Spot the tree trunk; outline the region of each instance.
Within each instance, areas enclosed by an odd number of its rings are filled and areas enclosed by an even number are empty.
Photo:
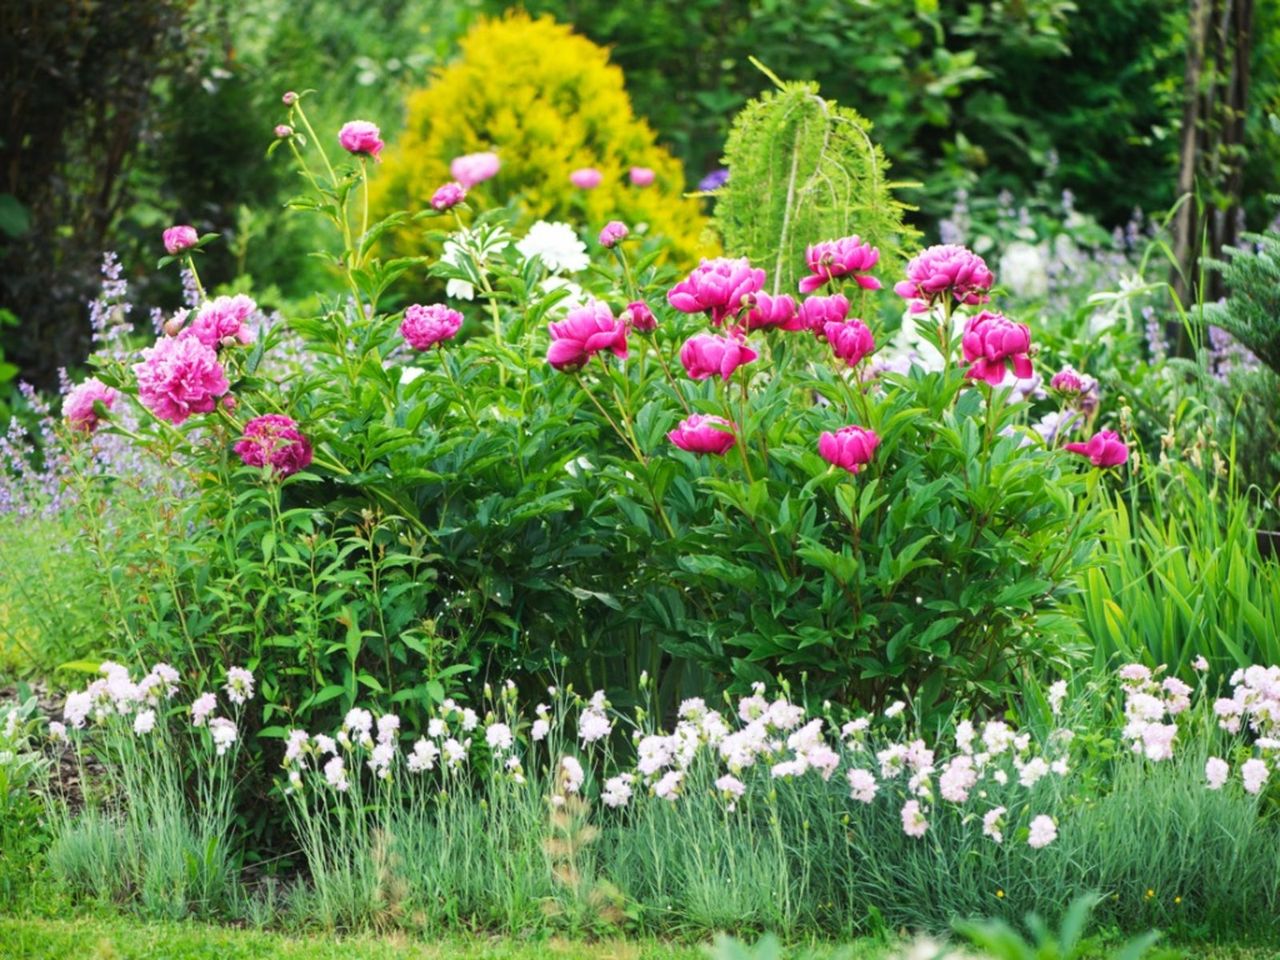
[[[1180,204],[1174,225],[1174,252],[1177,265],[1173,278],[1174,291],[1186,303],[1193,288],[1194,278],[1191,273],[1199,224],[1194,191],[1198,157],[1201,93],[1207,30],[1210,10],[1209,0],[1189,0],[1187,53],[1184,77],[1184,106],[1177,190]]]

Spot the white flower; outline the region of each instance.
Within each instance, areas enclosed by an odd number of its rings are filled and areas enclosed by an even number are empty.
[[[538,718],[533,724],[531,730],[531,737],[533,741],[537,742],[546,738],[550,728],[549,721],[544,718]]]
[[[379,744],[394,743],[401,724],[400,718],[394,714],[386,714],[377,719],[377,740]]]
[[[1002,824],[1006,809],[1002,805],[989,811],[983,818],[983,834],[998,844],[1003,842]]]
[[[220,717],[216,717],[208,721],[208,725],[218,756],[224,755],[230,746],[237,740],[238,734],[236,726],[231,720]]]
[[[583,713],[579,719],[579,737],[582,743],[586,744],[598,741],[608,737],[612,729],[611,724],[606,714],[602,710],[592,707]]]
[[[585,773],[580,763],[574,756],[564,756],[560,764],[564,790],[566,793],[575,794],[581,787],[585,779]]]
[[[254,694],[254,678],[251,672],[241,667],[230,667],[227,672],[227,681],[224,689],[229,699],[233,704],[242,705],[252,698]]]
[[[301,758],[309,742],[309,736],[304,730],[292,729],[287,732],[284,765],[290,765]]]
[[[1209,664],[1205,657],[1202,655],[1196,658],[1193,662],[1193,667],[1196,671],[1203,672],[1207,671],[1209,668]]]
[[[314,738],[317,749],[320,754],[336,755],[337,751],[337,742],[331,737],[324,734],[316,734]]]
[[[1269,771],[1264,761],[1257,759],[1250,759],[1241,766],[1241,773],[1244,789],[1249,793],[1255,795],[1259,793],[1269,777]]]
[[[370,770],[379,778],[386,779],[390,778],[390,768],[395,756],[395,744],[390,742],[380,742],[374,748],[367,764]]]
[[[134,720],[133,727],[134,733],[140,736],[148,734],[154,730],[156,722],[156,716],[155,711],[151,709],[147,709],[138,713]]]
[[[739,779],[729,774],[722,776],[715,781],[715,786],[718,791],[725,795],[736,799],[742,797],[745,792],[745,785]]]
[[[446,723],[440,718],[436,717],[431,719],[428,724],[428,734],[433,738],[439,739],[447,734],[448,730]]]
[[[371,742],[371,733],[374,721],[371,713],[367,710],[360,708],[352,708],[346,715],[343,722],[343,731],[349,735],[356,735],[352,739]]]
[[[1006,288],[1017,297],[1028,299],[1043,297],[1049,290],[1049,277],[1044,255],[1040,249],[1024,241],[1016,241],[1009,244],[1000,258],[998,273]]]
[[[1049,773],[1049,766],[1043,758],[1035,757],[1020,768],[1019,782],[1023,787],[1031,788],[1041,779]]]
[[[1047,846],[1057,838],[1057,829],[1053,820],[1048,815],[1039,815],[1031,821],[1028,843],[1033,849],[1041,849]]]
[[[924,836],[928,828],[929,824],[917,800],[912,799],[906,802],[901,811],[902,828],[907,835],[917,839]]]
[[[906,705],[902,700],[897,700],[884,710],[884,717],[891,719],[898,716],[904,712]]]
[[[592,298],[581,286],[566,278],[558,276],[549,276],[539,283],[539,288],[547,295],[563,290],[567,294],[559,299],[547,309],[546,316],[550,319],[557,320],[562,318],[572,310],[585,306]]]
[[[561,222],[548,222],[540,219],[529,230],[525,237],[516,244],[517,250],[527,259],[538,258],[550,272],[576,272],[584,269],[590,264],[586,246],[571,226]]]
[[[1209,789],[1214,790],[1220,789],[1224,785],[1230,774],[1230,768],[1227,762],[1217,757],[1211,757],[1206,761],[1205,770],[1205,775]]]
[[[192,720],[193,725],[198,726],[204,725],[209,715],[213,713],[217,706],[216,697],[212,692],[206,692],[196,699],[191,706]]]
[[[52,740],[56,742],[67,741],[67,729],[65,724],[57,721],[51,721],[48,726],[49,728],[49,735]]]
[[[440,752],[439,748],[433,743],[425,738],[420,738],[416,742],[412,751],[407,758],[406,765],[411,772],[418,773],[434,769],[435,764]]]
[[[462,709],[462,719],[461,724],[463,732],[469,732],[475,729],[479,723],[479,718],[476,712],[469,708]]]
[[[493,723],[486,728],[485,737],[489,748],[496,753],[500,753],[510,749],[514,741],[512,731],[508,725],[501,723]]]
[[[67,695],[64,707],[63,716],[64,720],[75,728],[80,729],[84,727],[86,718],[93,707],[92,695],[87,691],[77,691]]]
[[[841,729],[842,736],[847,739],[850,739],[858,737],[869,729],[870,725],[870,717],[861,717],[845,723]]]
[[[850,797],[864,804],[870,804],[875,798],[878,791],[878,786],[874,776],[870,771],[858,768],[852,768],[847,771],[847,777],[850,788]]]
[[[943,798],[954,803],[965,803],[968,799],[970,790],[976,785],[978,777],[971,757],[962,754],[949,761],[945,766],[939,778],[939,790]]]
[[[443,743],[442,748],[443,755],[447,764],[451,768],[455,768],[467,757],[467,749],[471,741],[460,742],[454,738],[449,738]]]
[[[1067,694],[1067,685],[1064,680],[1060,680],[1051,685],[1048,695],[1048,699],[1052,712],[1055,716],[1060,712],[1061,706]]]
[[[607,806],[615,809],[625,806],[632,797],[632,787],[633,777],[629,774],[623,774],[607,780],[601,795],[602,802]]]
[[[324,765],[323,772],[326,780],[333,789],[339,792],[344,792],[350,787],[346,772],[343,758],[335,755]]]
[[[654,787],[654,792],[657,797],[672,802],[678,799],[683,775],[681,771],[673,770],[667,772]]]

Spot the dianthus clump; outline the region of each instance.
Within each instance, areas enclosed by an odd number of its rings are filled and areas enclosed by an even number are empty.
[[[153,347],[142,349],[143,360],[134,366],[140,401],[159,418],[179,426],[193,414],[213,412],[219,398],[228,392],[229,382],[213,348],[205,345],[196,337],[189,334],[177,337],[162,337]]]
[[[245,425],[243,438],[235,444],[234,451],[247,466],[264,468],[270,466],[276,475],[283,478],[305,469],[312,461],[312,448],[310,442],[299,430],[295,421],[285,415],[269,414],[252,419]]]

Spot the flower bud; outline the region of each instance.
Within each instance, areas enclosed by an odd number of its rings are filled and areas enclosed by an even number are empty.
[[[279,139],[286,139],[292,136],[294,131],[291,127],[285,124],[280,124],[274,127],[274,135]]]
[[[299,98],[297,93],[293,91],[287,91],[282,97],[282,101],[286,106],[290,106],[297,102]]]

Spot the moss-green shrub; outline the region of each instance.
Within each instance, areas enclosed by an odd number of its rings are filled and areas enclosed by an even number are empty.
[[[503,161],[498,177],[474,188],[471,201],[485,208],[514,200],[526,216],[557,218],[599,226],[611,219],[647,225],[650,233],[667,238],[674,261],[681,266],[708,252],[704,239],[706,224],[697,200],[683,198],[685,184],[679,162],[655,142],[653,130],[634,114],[619,68],[608,63],[608,51],[548,18],[533,19],[519,12],[481,21],[462,40],[459,60],[439,71],[425,87],[408,96],[406,131],[388,152],[375,183],[374,204],[383,213],[405,208],[423,209],[436,186],[449,179],[450,159],[463,154],[494,149]],[[605,175],[600,187],[585,192],[570,184],[571,171],[594,166]],[[632,166],[650,167],[656,174],[656,181],[645,189],[631,185],[627,173]]]

